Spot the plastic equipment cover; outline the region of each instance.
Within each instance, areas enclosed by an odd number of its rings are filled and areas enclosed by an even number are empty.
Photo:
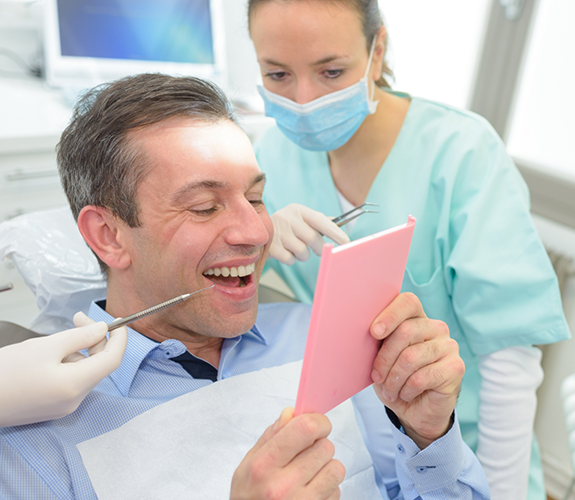
[[[65,207],[26,214],[0,224],[0,261],[6,257],[10,258],[35,296],[40,313],[31,323],[30,328],[39,333],[53,333],[73,327],[72,319],[74,314],[79,311],[88,312],[90,301],[106,297],[106,282],[95,257],[81,236],[69,208]]]

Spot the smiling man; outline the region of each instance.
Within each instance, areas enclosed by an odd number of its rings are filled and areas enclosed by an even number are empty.
[[[168,118],[158,123],[128,132],[129,148],[140,152],[148,163],[147,174],[138,187],[137,222],[132,226],[122,220],[107,207],[92,204],[74,208],[78,211],[78,226],[85,240],[107,266],[108,281],[107,312],[116,317],[123,317],[176,296],[215,284],[214,288],[202,293],[178,307],[143,319],[131,325],[159,343],[167,339],[176,339],[217,369],[223,340],[248,331],[254,325],[257,312],[257,284],[262,271],[273,227],[262,201],[265,179],[257,165],[250,142],[238,126],[227,118],[216,122],[197,121],[185,116]]]
[[[133,76],[93,90],[83,97],[59,144],[58,159],[63,185],[82,236],[94,252],[108,278],[107,298],[93,303],[89,314],[94,320],[111,321],[185,293],[216,285],[183,303],[130,324],[127,350],[120,367],[92,391],[73,414],[55,421],[0,430],[0,497],[13,499],[93,499],[97,496],[76,445],[114,430],[158,406],[200,389],[209,390],[225,379],[302,360],[310,309],[304,304],[279,304],[258,308],[258,284],[273,235],[273,224],[261,200],[265,182],[247,137],[235,122],[229,102],[217,87],[196,78],[176,78],[158,74]],[[352,483],[350,498],[489,498],[487,483],[476,457],[462,442],[454,409],[464,369],[457,347],[444,324],[427,318],[415,296],[402,293],[374,322],[371,335],[386,339],[373,367],[374,386],[354,398],[355,411],[342,434],[356,434],[371,463],[367,470],[377,496],[354,496]],[[210,471],[219,483],[228,485],[232,499],[338,499],[346,470],[334,456],[334,446],[328,439],[332,425],[326,416],[315,414],[295,416],[288,408],[241,456],[245,456],[233,473],[218,475],[218,470]],[[159,498],[163,483],[158,480],[157,491],[149,491],[149,498]],[[230,423],[236,415],[212,415]],[[248,407],[246,421],[260,409]]]

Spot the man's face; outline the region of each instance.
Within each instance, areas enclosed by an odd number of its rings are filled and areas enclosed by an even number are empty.
[[[215,283],[214,288],[195,295],[182,304],[152,316],[146,326],[165,336],[181,337],[186,336],[201,342],[205,337],[233,337],[247,331],[253,326],[257,312],[257,287],[273,233],[273,225],[262,201],[264,180],[248,138],[237,126],[226,120],[213,124],[178,117],[132,133],[130,139],[135,146],[143,149],[151,165],[150,171],[138,188],[137,197],[141,227],[128,229],[125,242],[130,250],[131,264],[126,272],[139,306],[148,307],[185,293],[190,293]]]

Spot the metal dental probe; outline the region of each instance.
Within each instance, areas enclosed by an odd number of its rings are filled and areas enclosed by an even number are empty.
[[[192,296],[203,291],[213,288],[216,284],[212,284],[211,286],[201,289],[191,293],[185,294],[179,296],[131,315],[124,318],[118,318],[108,324],[108,331],[111,331],[145,317],[185,301]]]

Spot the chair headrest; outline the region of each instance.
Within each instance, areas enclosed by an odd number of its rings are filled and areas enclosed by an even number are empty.
[[[106,293],[106,282],[95,257],[79,233],[76,223],[68,206],[26,214],[0,224],[0,260],[9,257],[35,296],[40,313],[33,321],[30,327],[34,331],[42,333],[53,333],[73,327],[72,319],[74,314],[79,311],[88,312],[90,301],[105,297]]]

